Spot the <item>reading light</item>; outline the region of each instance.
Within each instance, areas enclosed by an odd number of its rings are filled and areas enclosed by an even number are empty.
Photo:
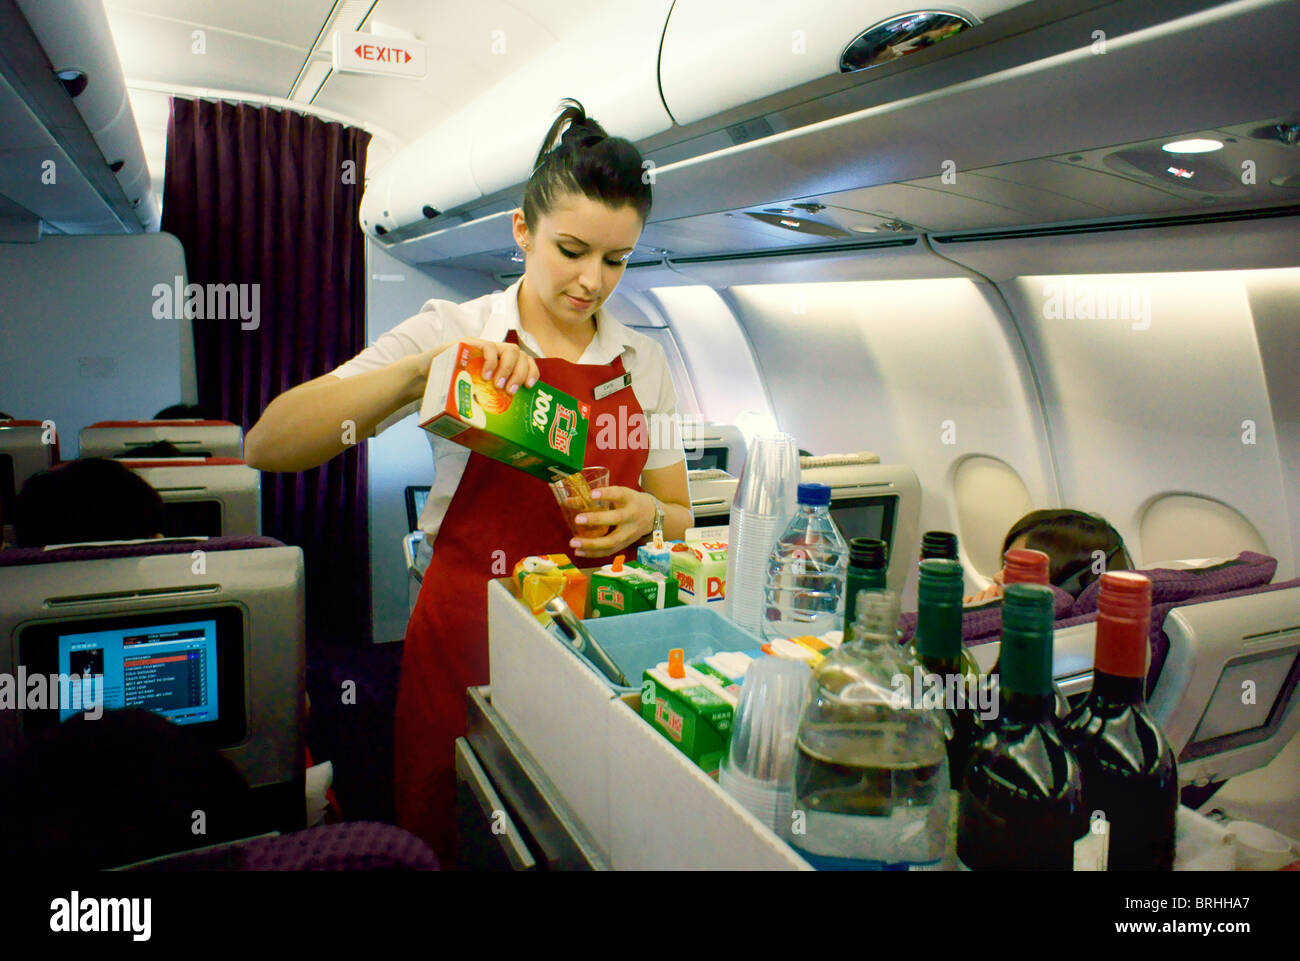
[[[66,69],[56,71],[56,76],[60,81],[71,98],[76,98],[85,90],[88,84],[88,79],[83,71],[76,69]]]
[[[1173,142],[1163,145],[1162,149],[1168,152],[1185,154],[1208,153],[1222,149],[1223,145],[1220,141],[1208,139],[1189,139],[1187,140]]]

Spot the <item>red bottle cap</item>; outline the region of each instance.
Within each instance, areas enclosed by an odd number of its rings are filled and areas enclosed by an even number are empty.
[[[1115,676],[1137,678],[1145,678],[1149,659],[1148,637],[1152,592],[1152,585],[1149,579],[1137,573],[1123,571],[1103,573],[1099,595],[1094,670]]]
[[[1029,583],[1049,585],[1050,557],[1042,551],[1014,548],[1007,551],[1004,556],[1003,586],[1018,583]]]

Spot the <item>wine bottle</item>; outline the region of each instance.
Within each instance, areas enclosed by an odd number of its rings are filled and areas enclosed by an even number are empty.
[[[962,596],[964,579],[961,566],[956,560],[928,559],[920,562],[920,580],[918,592],[918,620],[915,634],[908,648],[909,655],[930,677],[924,679],[924,688],[943,689],[942,706],[948,745],[949,769],[953,791],[959,789],[970,746],[976,731],[974,716],[979,680],[978,666],[962,644]],[[935,698],[925,697],[923,703],[931,703]]]
[[[1004,555],[1003,581],[1004,587],[1014,583],[1033,583],[1046,586],[1050,584],[1050,557],[1041,551],[1026,549],[1008,549]],[[1058,685],[1053,680],[1054,716],[1062,719],[1069,713],[1070,707],[1068,699]],[[1000,653],[990,673],[990,677],[995,685],[1000,667]]]
[[[1078,858],[1094,847],[1084,809],[1081,773],[1077,758],[1061,738],[1052,716],[1051,680],[1053,607],[1051,590],[1040,585],[1016,584],[1006,590],[1003,607],[1002,666],[998,717],[972,749],[958,802],[957,857],[960,867],[973,870],[1073,870]]]
[[[856,611],[859,591],[886,591],[886,577],[888,550],[887,544],[883,540],[867,538],[852,538],[849,542],[849,562],[846,578],[844,625],[846,643],[856,621]]]
[[[1172,870],[1175,847],[1175,820],[1179,799],[1176,759],[1168,742],[1147,711],[1144,690],[1149,652],[1148,635],[1152,586],[1150,580],[1132,572],[1111,572],[1101,575],[1092,689],[1085,702],[1068,717],[1063,726],[1064,739],[1075,751],[1082,769],[1085,806],[1091,819],[1104,818],[1109,836],[1108,870]]]
[[[958,560],[957,541],[956,535],[952,532],[936,530],[925,532],[922,538],[920,560],[937,559]]]

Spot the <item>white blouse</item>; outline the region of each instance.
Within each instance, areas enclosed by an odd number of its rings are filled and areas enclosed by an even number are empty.
[[[534,337],[522,328],[517,303],[522,277],[507,288],[463,303],[434,299],[427,301],[418,313],[377,338],[372,345],[330,373],[341,378],[387,366],[408,355],[422,353],[459,338],[469,337],[498,342],[504,341],[508,331],[516,330],[521,348],[535,358],[545,357]],[[663,350],[654,340],[618,322],[604,310],[596,310],[596,334],[577,363],[588,365],[608,365],[621,355],[625,369],[631,376],[633,392],[646,417],[663,423],[676,422],[677,397]],[[428,433],[435,463],[435,481],[418,522],[431,544],[434,539],[462,477],[471,452],[457,443]],[[685,459],[679,431],[648,430],[649,449],[645,470],[665,468]],[[419,409],[419,400],[400,409],[376,427],[376,435]]]

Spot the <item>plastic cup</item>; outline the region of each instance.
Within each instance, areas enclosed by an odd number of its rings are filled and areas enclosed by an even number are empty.
[[[1271,871],[1281,869],[1297,859],[1291,840],[1286,836],[1257,823],[1242,821],[1232,821],[1227,826],[1236,847],[1236,865],[1238,870]]]
[[[773,658],[755,659],[747,671],[735,713],[729,755],[724,758],[719,775],[719,784],[739,802],[782,837],[788,832],[793,799],[797,733],[809,695],[811,672],[806,663]]]
[[[575,522],[577,515],[604,508],[591,498],[591,490],[601,490],[609,486],[609,468],[593,466],[558,479],[549,484],[562,511],[566,524],[574,535],[584,539],[602,537],[612,529],[609,525],[580,525]]]

